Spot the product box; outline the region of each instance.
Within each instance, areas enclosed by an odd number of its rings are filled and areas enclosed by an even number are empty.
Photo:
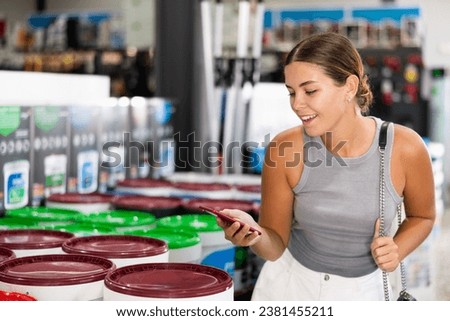
[[[98,139],[101,121],[100,117],[101,113],[101,106],[97,104],[90,105],[73,105],[69,106],[69,110],[70,156],[67,192],[87,193],[91,193],[98,190],[98,177],[100,157]]]
[[[1,169],[0,186],[0,216],[5,210],[19,208],[26,206],[30,203],[30,177],[31,143],[32,139],[31,134],[31,108],[23,106],[0,106],[0,165]]]
[[[69,151],[69,135],[68,110],[66,106],[32,106],[32,122],[33,148],[32,152],[31,185],[31,202],[33,206],[43,205],[47,197],[55,193],[65,193],[67,188],[68,159]]]
[[[125,159],[127,156],[127,152],[125,148],[125,136],[130,133],[129,114],[129,104],[122,104],[118,99],[110,98],[101,108],[101,131],[99,137],[100,152],[99,185],[99,192],[105,192],[114,190],[117,182],[126,179]]]
[[[155,97],[148,99],[149,119],[152,140],[149,145],[150,155],[151,177],[154,178],[170,177],[175,171],[175,151],[176,153],[173,124],[173,117],[175,110],[173,102],[169,99],[158,97]]]

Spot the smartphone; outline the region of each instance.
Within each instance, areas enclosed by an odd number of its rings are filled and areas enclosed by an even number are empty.
[[[235,222],[239,222],[241,226],[241,228],[244,224],[245,223],[241,222],[238,220],[220,212],[212,208],[211,208],[204,206],[199,206],[199,208],[208,213],[218,217],[224,221],[230,224],[232,224]],[[250,232],[256,232],[260,235],[262,234],[261,231],[258,230],[252,227],[250,227]]]

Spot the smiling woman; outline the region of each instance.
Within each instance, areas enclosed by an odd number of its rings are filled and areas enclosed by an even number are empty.
[[[429,154],[421,137],[409,128],[396,124],[388,126],[385,153],[385,170],[381,175],[378,143],[383,120],[366,115],[372,102],[372,93],[358,52],[346,36],[335,33],[322,33],[305,38],[295,46],[287,56],[284,71],[286,84],[292,110],[302,120],[302,125],[283,131],[273,139],[267,149],[262,175],[262,189],[260,213],[257,223],[245,212],[234,209],[224,210],[224,214],[237,218],[244,226],[237,224],[228,225],[218,218],[219,225],[224,229],[227,239],[240,246],[250,246],[255,253],[266,260],[254,289],[252,300],[381,300],[385,299],[382,274],[395,270],[402,260],[418,247],[430,233],[435,217],[434,184]],[[404,203],[406,218],[394,236],[384,236],[386,231],[390,231],[398,206]],[[385,219],[382,227],[379,223],[380,203],[379,186],[383,180],[387,189],[383,197]],[[249,233],[250,227],[260,230],[263,234]]]

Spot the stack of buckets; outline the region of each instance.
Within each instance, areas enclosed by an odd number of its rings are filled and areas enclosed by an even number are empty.
[[[3,252],[10,251],[15,255],[0,262],[0,290],[10,293],[28,293],[38,300],[156,300],[160,299],[187,300],[233,300],[233,283],[230,274],[216,267],[201,264],[203,252],[202,237],[194,229],[175,230],[162,226],[153,214],[140,211],[102,207],[93,212],[82,208],[82,203],[73,207],[55,208],[49,207],[25,208],[7,212],[6,216],[0,219],[0,246],[6,246]],[[1,232],[9,235],[3,239],[11,240],[12,232],[16,240],[35,240],[30,250],[43,250],[43,239],[53,238],[53,246],[40,253],[36,252],[23,253],[19,245],[1,241]],[[22,276],[20,270],[27,274]],[[89,203],[88,209],[94,205]],[[29,246],[33,242],[25,242]],[[27,279],[27,275],[34,275]]]
[[[53,194],[47,200],[46,207],[26,208],[8,211],[4,218],[0,218],[0,233],[16,233],[23,239],[49,238],[59,244],[45,254],[20,252],[16,245],[2,243],[0,234],[0,248],[7,248],[2,253],[4,258],[6,251],[12,251],[14,256],[0,261],[0,290],[10,292],[28,292],[39,300],[234,300],[236,286],[241,287],[236,263],[243,260],[236,257],[242,254],[242,248],[237,248],[226,239],[214,216],[203,213],[198,206],[205,205],[220,210],[224,208],[237,208],[256,215],[258,210],[254,201],[230,197],[237,189],[221,185],[209,191],[201,190],[206,186],[214,186],[213,181],[183,182],[181,178],[178,182],[159,184],[149,181],[151,192],[146,191],[146,183],[143,179],[137,184],[127,184],[127,190],[117,194]],[[17,272],[33,270],[36,278],[15,285],[14,280],[26,280]],[[63,263],[75,267],[76,271],[56,270]],[[64,287],[76,287],[69,295],[61,292]],[[95,281],[95,285],[84,284],[88,278]],[[155,190],[163,187],[165,192],[155,194]],[[74,275],[71,284],[67,284],[69,275]],[[225,192],[227,197],[219,196]],[[92,293],[87,296],[82,293]]]
[[[236,247],[230,242],[224,238],[223,230],[218,226],[214,217],[201,211],[199,205],[205,205],[220,210],[226,208],[235,208],[248,212],[256,217],[259,211],[260,179],[246,176],[236,177],[219,176],[193,173],[181,173],[184,175],[174,175],[166,180],[145,179],[127,180],[118,184],[118,195],[112,202],[113,208],[144,211],[150,213],[157,213],[157,229],[165,231],[157,231],[131,232],[135,235],[144,235],[164,239],[169,242],[169,249],[174,250],[174,240],[170,241],[171,236],[162,234],[172,232],[178,239],[181,233],[195,233],[201,238],[201,255],[198,261],[191,260],[191,262],[197,262],[203,265],[215,267],[225,271],[233,278],[235,290],[244,292],[251,287],[256,279],[253,265],[249,264],[250,254],[247,248]],[[164,201],[166,206],[158,206],[154,204]],[[233,184],[237,179],[238,183]]]
[[[234,273],[234,266],[235,248],[232,243],[225,239],[223,231],[217,224],[216,219],[214,216],[207,214],[185,214],[181,215],[173,215],[158,219],[157,223],[158,227],[175,230],[176,231],[187,231],[197,233],[201,240],[201,255],[199,263],[204,265],[217,267],[225,271],[232,277]]]

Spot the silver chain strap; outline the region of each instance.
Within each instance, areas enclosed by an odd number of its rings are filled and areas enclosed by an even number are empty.
[[[385,160],[385,152],[384,148],[379,148],[380,156],[380,169],[379,174],[380,172],[379,183],[379,191],[380,215],[379,213],[380,223],[379,236],[384,238],[385,234],[384,214],[385,202],[385,190],[384,185],[385,187],[384,176],[385,168],[384,164]],[[384,294],[385,301],[390,301],[389,294],[388,275],[386,271],[382,271],[383,282]]]
[[[402,291],[406,291],[406,272],[405,265],[403,261],[401,261],[400,264],[401,281]],[[397,210],[398,226],[400,226],[402,222],[402,210],[401,212],[402,207],[401,204],[398,204],[397,206]]]
[[[380,212],[379,216],[380,220],[380,225],[379,236],[382,237],[386,236],[385,225],[385,217],[384,213],[385,207],[385,148],[379,148],[380,156],[380,164],[379,195]],[[390,301],[389,294],[388,273],[384,271],[382,272],[384,293],[385,301]],[[406,291],[406,276],[405,267],[403,261],[401,261],[400,264],[401,281],[402,291]],[[397,212],[398,227],[402,222],[402,216],[401,211],[402,207],[401,203],[397,205],[396,213]]]

